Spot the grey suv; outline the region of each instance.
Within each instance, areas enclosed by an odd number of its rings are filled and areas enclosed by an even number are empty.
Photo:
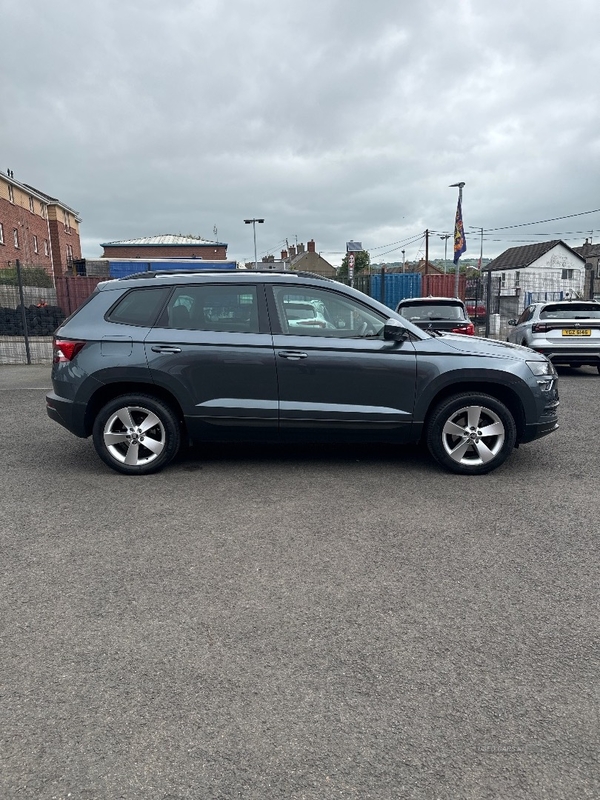
[[[507,343],[451,334],[427,333],[387,307],[357,291],[330,280],[302,273],[248,271],[179,273],[146,272],[137,277],[100,283],[91,298],[56,330],[52,373],[53,391],[47,395],[47,414],[80,438],[92,436],[98,454],[112,469],[129,474],[155,473],[175,457],[182,441],[272,441],[413,442],[423,439],[438,462],[456,473],[483,474],[501,465],[515,446],[556,430],[558,399],[556,371],[546,357]]]

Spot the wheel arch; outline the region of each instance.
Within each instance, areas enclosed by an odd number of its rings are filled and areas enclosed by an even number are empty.
[[[85,436],[91,435],[95,418],[102,407],[118,396],[128,394],[145,394],[165,403],[173,410],[180,424],[182,432],[185,431],[185,421],[182,409],[175,396],[166,389],[153,383],[146,384],[138,382],[116,381],[104,385],[97,389],[88,401],[84,420]]]
[[[520,441],[525,431],[526,417],[524,408],[517,392],[509,386],[492,382],[464,380],[466,381],[446,385],[437,392],[430,401],[424,418],[423,431],[427,430],[431,416],[440,403],[452,396],[467,393],[480,393],[489,395],[500,401],[507,407],[514,419],[517,432],[517,442]]]

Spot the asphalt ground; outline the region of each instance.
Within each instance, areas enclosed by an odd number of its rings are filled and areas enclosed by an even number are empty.
[[[557,433],[521,448],[495,474],[474,478],[446,474],[419,448],[215,447],[191,451],[159,475],[133,479],[112,473],[95,455],[90,441],[78,440],[45,416],[44,389],[50,385],[48,366],[0,367],[1,441],[0,798],[194,800],[198,798],[292,799],[373,798],[456,800],[463,798],[600,798],[598,543],[600,436],[597,414],[600,376],[589,368],[561,371],[561,428]]]

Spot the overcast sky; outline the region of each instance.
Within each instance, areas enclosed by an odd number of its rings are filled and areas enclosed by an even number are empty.
[[[257,226],[258,254],[279,253],[286,242],[315,240],[318,252],[337,265],[349,239],[361,241],[376,263],[422,257],[425,228],[432,230],[430,258],[445,255],[440,233],[453,230],[457,191],[448,185],[464,180],[463,212],[469,256],[479,256],[479,232],[469,235],[470,226],[484,227],[484,256],[493,256],[516,244],[562,238],[574,247],[592,234],[600,238],[600,213],[581,214],[600,208],[600,3],[589,0],[276,0],[0,0],[0,169],[58,198],[79,212],[84,257],[101,256],[100,242],[170,233],[194,234],[227,242],[230,258],[253,260],[252,226],[243,224],[244,217],[265,217],[265,224]],[[500,231],[492,229],[578,214],[570,219]]]

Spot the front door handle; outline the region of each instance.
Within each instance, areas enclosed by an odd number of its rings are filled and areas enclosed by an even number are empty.
[[[152,352],[159,353],[171,353],[175,354],[181,352],[181,348],[179,347],[168,345],[157,345],[151,347]]]
[[[298,360],[303,359],[308,357],[307,353],[301,351],[289,350],[278,351],[278,355],[283,358],[290,360]]]

